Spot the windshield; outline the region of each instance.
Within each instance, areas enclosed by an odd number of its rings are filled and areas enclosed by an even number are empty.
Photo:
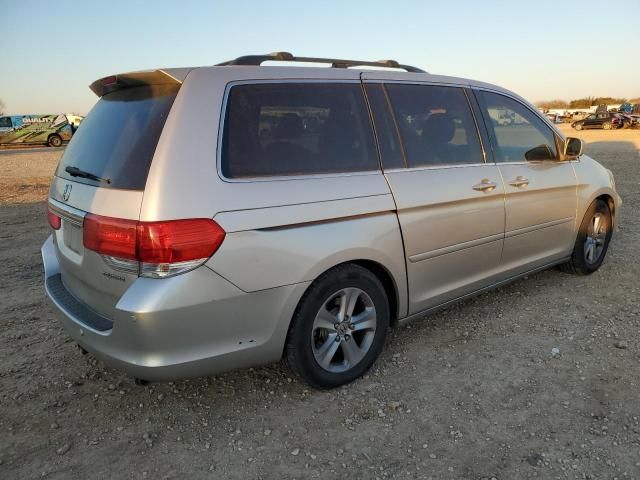
[[[70,180],[108,188],[143,190],[156,147],[167,117],[180,86],[148,86],[125,89],[105,95],[100,99],[82,122],[66,150],[57,168],[56,175]],[[75,167],[98,177],[109,179],[109,184],[87,178],[73,177],[66,171],[66,167]]]

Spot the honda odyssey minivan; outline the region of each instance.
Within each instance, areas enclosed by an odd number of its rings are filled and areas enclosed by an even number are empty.
[[[390,60],[377,62],[299,57],[284,53],[241,57],[212,67],[163,69],[114,75],[94,82],[90,88],[99,98],[61,158],[50,187],[48,215],[52,233],[42,248],[47,293],[56,306],[67,332],[85,351],[145,382],[209,375],[284,359],[301,379],[319,388],[335,387],[360,377],[379,357],[389,327],[538,270],[560,265],[564,270],[583,275],[596,271],[604,261],[620,204],[612,173],[584,154],[580,139],[566,138],[529,103],[510,91],[483,82],[431,74]],[[261,65],[267,61],[323,63],[330,67]]]

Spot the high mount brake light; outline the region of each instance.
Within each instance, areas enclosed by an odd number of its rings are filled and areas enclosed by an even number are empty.
[[[137,269],[142,276],[164,277],[187,271],[203,263],[216,252],[224,240],[226,233],[214,220],[205,218],[149,222],[127,220],[90,214],[84,218],[83,239],[84,247],[108,257],[111,267],[132,271],[132,266],[139,262]]]
[[[116,84],[117,82],[117,76],[113,75],[111,76],[105,77],[101,79],[101,82],[103,86],[111,86]]]

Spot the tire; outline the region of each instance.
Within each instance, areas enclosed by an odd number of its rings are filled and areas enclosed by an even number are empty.
[[[312,387],[324,389],[332,388],[351,382],[364,374],[373,364],[382,350],[390,319],[389,301],[382,283],[371,271],[354,264],[343,264],[328,271],[315,280],[303,296],[294,314],[287,338],[286,349],[286,360],[293,373]]]
[[[561,269],[568,273],[583,275],[588,275],[599,269],[603,262],[607,252],[612,233],[612,216],[608,205],[604,200],[596,199],[589,207],[581,223],[572,255],[571,259],[566,263],[561,265]],[[594,232],[595,220],[597,216],[600,220],[598,222],[597,231]]]
[[[612,124],[608,122],[607,122],[603,124],[603,129],[608,130],[610,130],[612,128]]]
[[[59,135],[55,134],[52,135],[48,137],[48,145],[51,147],[60,147],[62,144],[62,139]]]
[[[574,128],[579,131],[583,129],[583,125],[579,123],[578,123],[574,125]]]

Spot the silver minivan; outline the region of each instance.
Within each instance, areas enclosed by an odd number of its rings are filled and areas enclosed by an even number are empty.
[[[59,311],[67,332],[86,351],[142,381],[158,381],[206,375],[285,359],[299,377],[315,387],[335,387],[363,375],[380,354],[388,327],[554,264],[581,275],[596,271],[604,261],[620,202],[611,172],[583,153],[581,140],[565,137],[524,99],[500,87],[466,79],[435,75],[392,61],[372,62],[298,57],[282,53],[242,57],[213,67],[167,69],[120,74],[98,80],[90,86],[99,99],[66,149],[53,178],[47,206],[52,233],[42,248],[47,293]],[[331,67],[296,66],[290,62],[323,63]],[[286,66],[274,66],[272,61],[288,61]]]

